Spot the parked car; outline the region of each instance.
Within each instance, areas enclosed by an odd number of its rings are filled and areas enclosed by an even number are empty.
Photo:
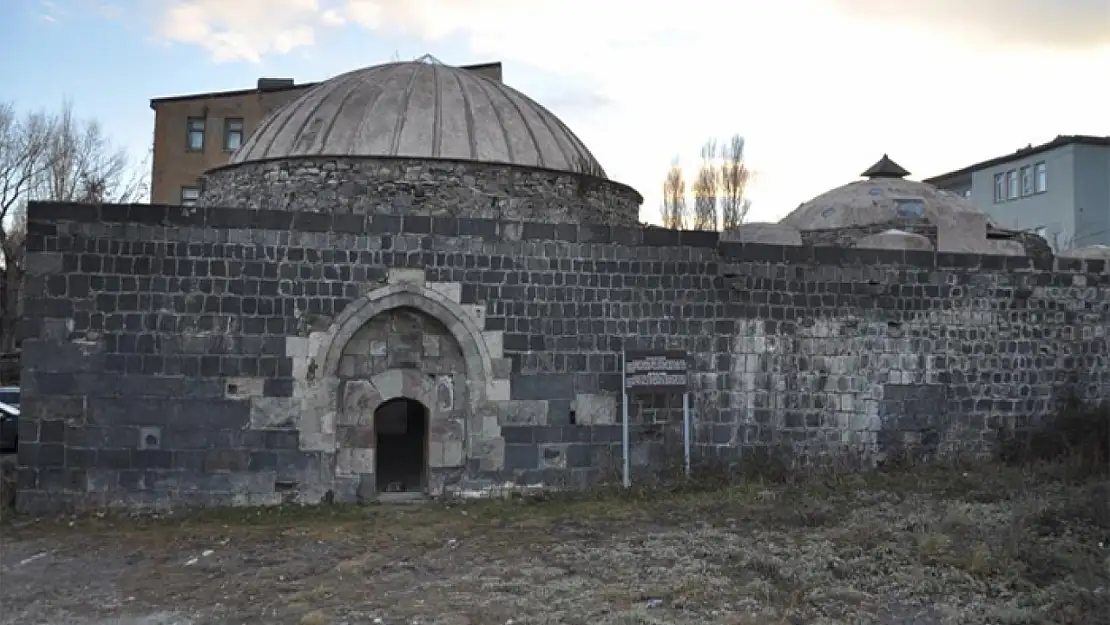
[[[20,413],[20,387],[0,387],[0,453],[16,453],[18,438],[18,424]]]

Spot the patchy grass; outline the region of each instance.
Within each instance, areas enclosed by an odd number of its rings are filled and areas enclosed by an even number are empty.
[[[144,614],[172,610],[201,623],[359,623],[381,618],[384,623],[689,623],[723,624],[834,623],[1010,623],[1016,625],[1101,625],[1110,623],[1110,481],[1092,472],[1081,479],[1061,465],[1013,466],[996,464],[919,467],[894,471],[721,483],[548,496],[542,499],[405,506],[341,506],[211,510],[164,518],[93,517],[45,521],[3,531],[3,605],[27,604],[27,613],[3,612],[0,623],[47,621],[54,613]],[[98,591],[92,578],[111,581]],[[20,565],[38,552],[48,555]]]

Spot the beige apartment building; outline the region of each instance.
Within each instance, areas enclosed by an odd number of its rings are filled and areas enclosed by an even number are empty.
[[[199,179],[206,170],[226,164],[234,152],[271,112],[296,98],[318,83],[296,84],[293,79],[275,78],[259,78],[255,88],[249,89],[174,96],[151,99],[150,104],[155,113],[151,198],[151,203],[169,205],[192,205],[199,197]],[[503,66],[499,62],[461,66],[501,83]]]

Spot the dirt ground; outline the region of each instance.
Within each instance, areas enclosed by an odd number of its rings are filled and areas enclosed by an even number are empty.
[[[714,489],[560,496],[544,501],[207,511],[169,518],[8,519],[0,525],[0,625],[401,624],[578,624],[587,625],[686,624],[1101,625],[1110,623],[1110,482],[1063,482],[1053,474],[989,467],[940,468],[832,478],[791,485],[753,484]]]

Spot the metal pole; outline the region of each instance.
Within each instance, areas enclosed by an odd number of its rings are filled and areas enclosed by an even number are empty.
[[[684,463],[685,474],[688,479],[691,473],[691,422],[689,404],[689,392],[683,392],[683,425]]]
[[[626,350],[622,348],[622,450],[623,470],[622,478],[624,488],[629,488],[631,483],[630,468],[630,452],[629,419],[627,381],[627,355]]]

